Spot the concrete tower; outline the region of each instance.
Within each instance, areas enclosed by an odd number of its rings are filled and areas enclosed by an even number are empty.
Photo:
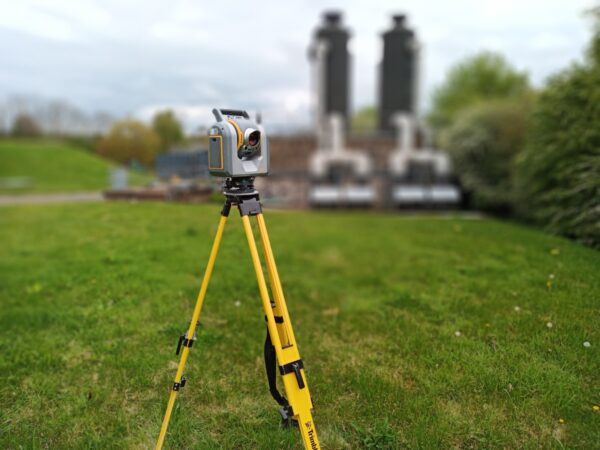
[[[406,27],[406,15],[395,15],[393,18],[394,24],[392,29],[383,33],[383,59],[380,65],[379,82],[379,128],[381,132],[393,133],[395,128],[393,118],[395,114],[400,113],[415,114],[417,102],[418,60],[419,47],[414,31]]]
[[[348,49],[348,42],[350,38],[350,32],[343,26],[341,12],[326,12],[323,17],[324,21],[315,32],[309,51],[309,55],[312,65],[313,100],[315,109],[315,119],[318,125],[325,123],[330,113],[341,115],[345,124],[348,123],[350,112],[350,55]]]

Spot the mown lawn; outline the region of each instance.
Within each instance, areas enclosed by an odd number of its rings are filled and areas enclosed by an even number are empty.
[[[600,402],[600,253],[538,231],[498,221],[356,213],[267,212],[267,221],[315,405],[314,417],[325,448],[600,448],[600,413],[593,410]],[[151,448],[157,436],[176,365],[175,346],[189,319],[220,211],[217,205],[135,204],[131,203],[4,207],[0,213],[0,448]],[[268,393],[262,358],[265,324],[238,213],[231,217],[201,320],[202,327],[185,372],[189,381],[179,397],[165,447],[185,449],[239,448],[260,449],[301,448],[298,431],[280,428],[277,406]]]
[[[0,139],[0,194],[39,193],[46,192],[97,191],[110,187],[109,172],[116,165],[83,149],[57,140],[31,139]],[[131,185],[141,185],[152,179],[148,176],[129,171],[129,181]],[[15,182],[15,178],[23,179],[23,186],[10,187]]]

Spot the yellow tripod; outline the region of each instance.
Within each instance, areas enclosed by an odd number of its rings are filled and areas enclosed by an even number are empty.
[[[156,450],[162,448],[176,398],[180,390],[187,383],[183,373],[190,350],[196,339],[195,332],[229,213],[232,205],[238,207],[247,239],[267,323],[267,338],[265,344],[265,359],[270,391],[274,398],[281,406],[280,413],[284,421],[294,420],[298,424],[305,449],[321,449],[311,413],[312,404],[303,365],[296,342],[267,231],[258,193],[254,188],[251,179],[228,179],[225,184],[224,194],[226,198],[214,242],[210,254],[189,328],[180,338],[177,349],[177,353],[182,349],[180,359],[156,446]],[[262,244],[272,297],[270,297],[249,216],[255,216]],[[278,393],[276,385],[276,357],[287,398]]]

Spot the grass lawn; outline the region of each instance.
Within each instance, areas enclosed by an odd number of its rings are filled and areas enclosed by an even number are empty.
[[[5,183],[0,184],[0,194],[36,193],[43,192],[97,191],[109,188],[109,172],[114,164],[85,150],[63,142],[57,141],[26,139],[19,140],[11,139],[2,139],[0,143],[0,180],[15,177],[25,177],[29,181],[25,187],[11,188],[4,185]],[[131,185],[140,185],[148,182],[150,177],[133,172],[129,172],[129,181]]]
[[[324,448],[600,448],[600,414],[592,409],[600,400],[600,253],[532,229],[495,221],[355,213],[267,212],[266,218],[315,405],[314,418]],[[175,343],[188,323],[219,216],[219,206],[114,203],[4,207],[0,212],[0,448],[152,448],[158,432],[177,363]],[[301,448],[298,430],[280,429],[277,407],[268,392],[262,357],[265,328],[259,297],[238,213],[232,212],[203,312],[202,327],[186,368],[188,382],[178,399],[165,447],[183,449],[241,448],[260,449]]]

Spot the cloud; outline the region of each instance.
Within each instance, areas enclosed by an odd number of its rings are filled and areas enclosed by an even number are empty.
[[[265,123],[281,125],[287,121],[294,126],[307,126],[310,119],[308,43],[324,9],[322,1],[304,0],[292,3],[273,0],[254,2],[234,0],[207,7],[206,3],[192,0],[68,1],[21,0],[4,4],[0,18],[0,95],[15,93],[34,93],[51,97],[62,97],[87,110],[106,110],[116,114],[132,114],[145,117],[154,108],[172,106],[192,126],[213,105],[232,106],[264,111]],[[528,71],[536,84],[579,56],[589,36],[581,13],[593,3],[587,0],[501,0],[482,2],[478,0],[443,1],[353,0],[330,0],[328,5],[345,11],[345,22],[352,30],[352,100],[355,107],[375,103],[377,68],[381,53],[380,33],[391,25],[390,15],[399,11],[406,12],[423,45],[421,94],[420,105],[425,109],[431,89],[442,80],[447,69],[460,58],[485,48],[500,50],[518,67]]]

